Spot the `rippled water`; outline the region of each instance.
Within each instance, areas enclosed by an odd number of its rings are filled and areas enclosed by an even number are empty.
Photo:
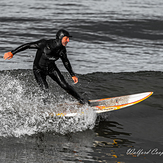
[[[33,0],[25,1],[4,1],[2,0],[0,5],[2,9],[1,18],[1,27],[0,31],[1,37],[1,53],[11,50],[24,43],[35,41],[42,38],[54,38],[57,30],[61,28],[65,28],[69,30],[73,37],[68,46],[68,51],[69,57],[74,69],[78,73],[85,73],[101,71],[104,72],[117,72],[128,71],[130,72],[142,70],[154,70],[158,71],[162,70],[162,34],[162,24],[163,5],[161,1],[157,0],[153,2],[149,0],[138,1],[125,1],[121,0],[115,1],[110,0],[108,1],[92,1],[56,1],[47,0],[46,2]],[[1,59],[1,69],[26,68],[31,69],[33,60],[35,55],[35,51],[27,50],[16,55],[12,61],[7,62],[8,64]],[[58,62],[60,68],[65,71],[61,62]]]
[[[162,62],[163,42],[163,2],[160,0],[150,1],[152,0],[100,0],[102,1],[92,0],[88,1],[82,0],[68,1],[62,0],[58,1],[46,0],[30,0],[26,1],[16,0],[0,0],[0,7],[1,11],[0,18],[1,51],[0,64],[0,116],[1,120],[0,125],[0,137],[1,141],[0,158],[0,162],[29,162],[33,163],[58,162],[95,162],[126,163],[130,162],[135,163],[139,162],[146,163],[161,163],[163,155],[159,155],[163,150],[162,110],[163,106],[162,99],[162,81],[163,77],[162,72],[163,66]],[[3,60],[3,54],[25,43],[35,41],[44,38],[55,38],[55,34],[59,28],[66,28],[73,36],[67,47],[69,58],[73,68],[79,78],[79,84],[73,85],[70,77],[66,72],[61,61],[57,61],[57,64],[70,84],[72,84],[79,93],[90,99],[98,99],[106,97],[112,97],[149,91],[155,92],[149,99],[135,106],[118,111],[99,116],[95,115],[92,109],[87,106],[80,109],[89,112],[83,117],[77,117],[73,119],[54,119],[47,116],[49,112],[62,111],[63,108],[58,107],[58,103],[66,102],[70,103],[74,100],[55,84],[52,80],[47,78],[50,86],[49,103],[45,108],[42,100],[45,96],[39,91],[32,72],[32,66],[35,54],[35,50],[29,50],[16,54],[12,60],[6,61]],[[127,154],[128,149],[146,151],[155,150],[155,153],[143,154],[139,156],[135,154]],[[66,107],[68,111],[73,108]],[[79,110],[74,107],[73,110]]]

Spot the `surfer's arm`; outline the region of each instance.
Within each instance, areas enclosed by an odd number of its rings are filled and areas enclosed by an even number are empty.
[[[62,61],[65,67],[72,77],[72,78],[75,84],[76,83],[78,82],[78,78],[76,77],[74,71],[73,73],[72,67],[67,57],[67,55],[66,50],[65,50],[61,52],[60,55]]]
[[[5,53],[3,58],[6,59],[11,59],[13,56],[14,55],[19,52],[23,51],[27,49],[39,49],[40,48],[42,43],[43,43],[44,40],[40,40],[38,41],[24,44],[9,52]]]
[[[19,52],[23,51],[27,49],[38,49],[42,46],[40,45],[45,41],[43,40],[39,40],[39,41],[28,43],[22,45],[18,47],[14,50],[11,51],[13,55]]]

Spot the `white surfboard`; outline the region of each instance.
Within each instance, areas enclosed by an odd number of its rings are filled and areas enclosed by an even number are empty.
[[[89,100],[91,104],[90,103],[90,107],[92,107],[94,111],[98,114],[110,111],[118,110],[124,108],[138,103],[146,99],[152,95],[154,93],[152,92],[144,92],[146,93],[141,93],[129,95],[116,97],[100,99],[96,100]],[[84,112],[76,112],[74,111],[70,112],[65,112],[67,111],[60,113],[50,113],[50,115],[54,117],[55,116],[63,117],[63,116],[67,117],[71,117],[84,114]],[[78,103],[73,103],[75,104],[65,104],[71,106],[77,105],[77,107],[82,107],[82,105]],[[61,107],[66,105],[64,104],[62,104],[58,106]]]

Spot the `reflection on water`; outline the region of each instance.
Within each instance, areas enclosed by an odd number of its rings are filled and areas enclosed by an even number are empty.
[[[96,160],[97,158],[102,161],[104,160],[109,161],[116,161],[117,159],[120,161],[124,161],[126,156],[125,152],[127,148],[131,148],[134,144],[134,142],[130,140],[131,133],[124,132],[123,129],[123,125],[118,123],[118,122],[113,121],[109,121],[100,117],[100,122],[99,120],[95,129],[96,135],[94,143],[94,151],[97,155]]]
[[[10,138],[2,139],[1,144],[1,156],[0,158],[1,162],[5,162],[7,163],[12,161],[15,162],[35,162],[39,163],[52,162],[62,162],[71,160],[72,161],[87,160],[91,161],[93,157],[88,154],[92,152],[91,145],[92,147],[92,142],[94,135],[94,133],[90,130],[89,130],[82,133],[70,134],[64,136],[62,135],[54,135],[50,133],[43,134],[43,133],[31,136],[32,137],[25,136],[21,138]]]

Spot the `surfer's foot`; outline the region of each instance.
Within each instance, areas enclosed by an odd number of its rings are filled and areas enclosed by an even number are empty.
[[[79,102],[79,103],[84,105],[85,104],[89,104],[90,106],[90,104],[89,100],[84,99],[80,99]]]

